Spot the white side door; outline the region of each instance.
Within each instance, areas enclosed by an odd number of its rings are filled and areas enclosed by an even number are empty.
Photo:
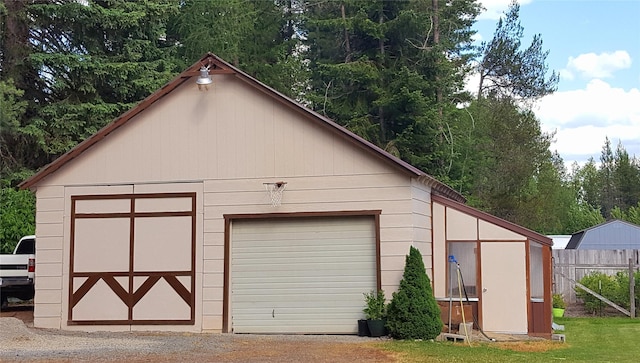
[[[499,332],[515,334],[527,334],[528,329],[527,318],[526,256],[524,242],[481,242],[481,272],[482,284],[481,301],[483,330],[490,332]]]

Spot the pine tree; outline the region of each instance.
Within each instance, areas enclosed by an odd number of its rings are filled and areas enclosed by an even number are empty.
[[[25,10],[29,19],[30,49],[26,62],[37,75],[34,81],[37,85],[25,90],[25,97],[30,98],[27,114],[30,133],[50,161],[94,133],[108,122],[130,108],[169,81],[180,69],[172,56],[176,45],[166,41],[166,24],[170,15],[178,11],[177,3],[170,0],[140,1],[126,0],[111,1],[91,0],[86,1],[66,0],[29,2]],[[31,169],[42,165],[37,165],[28,165]]]
[[[245,72],[288,96],[299,100],[306,89],[306,67],[303,63],[299,46],[299,29],[302,16],[299,1],[295,0],[276,0],[272,1],[254,0],[186,0],[181,2],[179,13],[172,19],[168,28],[168,37],[180,44],[176,53],[186,65],[193,63],[205,53],[212,52],[241,69]]]
[[[540,35],[536,34],[528,48],[521,50],[521,40],[524,36],[524,29],[521,25],[519,18],[519,4],[513,0],[504,18],[499,19],[492,41],[482,43],[478,68],[480,79],[478,93],[478,98],[489,96],[508,97],[524,100],[535,100],[556,91],[560,75],[553,70],[548,76],[548,66],[546,61],[549,51],[542,48],[542,39]]]
[[[387,327],[392,337],[399,339],[433,339],[441,333],[442,323],[440,316],[440,311],[433,293],[430,280],[426,273],[422,257],[419,251],[412,246],[409,253],[406,257],[405,269],[398,291],[394,293],[387,311]]]

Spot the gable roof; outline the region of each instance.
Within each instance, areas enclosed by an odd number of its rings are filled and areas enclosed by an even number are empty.
[[[326,117],[304,106],[245,73],[213,54],[208,53],[164,86],[143,100],[137,105],[117,118],[97,132],[46,166],[19,185],[21,189],[36,187],[38,182],[59,169],[102,140],[112,132],[125,125],[134,117],[193,77],[199,76],[201,66],[209,66],[209,74],[230,74],[257,90],[324,127],[335,131],[348,141],[364,149],[374,156],[378,157],[394,166],[402,172],[416,178],[421,182],[431,187],[435,193],[460,202],[466,201],[462,195],[443,183],[410,164],[394,156],[370,142],[355,134]]]
[[[547,246],[553,246],[553,241],[551,238],[516,224],[492,215],[456,201],[436,195],[434,195],[430,198],[435,202],[442,204],[482,220],[524,236],[530,239]]]
[[[599,229],[612,224],[624,224],[636,229],[640,230],[640,226],[623,220],[617,219],[613,219],[588,228],[582,230],[574,233],[571,237],[565,249],[578,249],[588,231],[594,230],[595,229]]]

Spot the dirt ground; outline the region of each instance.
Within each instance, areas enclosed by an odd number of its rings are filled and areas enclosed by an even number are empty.
[[[124,361],[133,363],[152,362],[189,362],[272,363],[302,362],[309,363],[331,362],[342,363],[361,361],[380,363],[402,362],[402,356],[395,353],[383,350],[378,345],[387,338],[367,338],[351,336],[322,336],[214,334],[168,333],[83,333],[33,328],[33,305],[29,303],[15,303],[0,312],[0,318],[16,318],[23,322],[13,321],[19,325],[23,325],[15,336],[4,341],[5,355],[0,348],[0,361],[5,362],[25,361],[46,363],[57,362],[120,362]],[[511,344],[531,339],[525,336],[492,335],[490,336],[503,344]],[[589,316],[580,305],[567,308],[567,316]],[[82,346],[87,339],[100,342],[100,349],[93,346],[87,349]],[[24,348],[13,353],[6,355],[7,346],[18,346],[20,342]],[[57,344],[54,349],[49,348],[51,340],[67,341],[67,346]],[[152,348],[137,350],[130,347],[145,344]],[[483,340],[475,330],[473,340]]]
[[[0,311],[0,317],[14,317],[23,321],[27,327],[33,327],[33,307],[32,303],[22,303],[20,304],[12,304],[7,308]]]
[[[266,336],[245,336],[230,334],[177,334],[156,334],[153,339],[162,341],[163,346],[176,346],[175,352],[165,348],[161,353],[150,351],[114,354],[118,348],[108,347],[104,352],[93,350],[67,351],[63,348],[56,352],[35,355],[31,352],[17,353],[13,356],[1,356],[0,361],[6,362],[27,360],[31,362],[82,362],[86,361],[107,362],[116,362],[125,361],[134,363],[151,362],[221,362],[238,363],[303,362],[307,363],[326,362],[344,363],[358,361],[385,363],[398,362],[398,357],[375,346],[379,339],[332,336]],[[0,312],[0,318],[12,317],[22,320],[31,334],[52,334],[52,331],[33,329],[33,307],[30,303],[12,304]],[[31,337],[20,336],[15,338],[19,340],[32,339],[33,343],[39,341]],[[141,334],[140,339],[149,339],[149,334]],[[113,337],[118,337],[118,333],[113,333]],[[84,339],[79,335],[78,340]]]

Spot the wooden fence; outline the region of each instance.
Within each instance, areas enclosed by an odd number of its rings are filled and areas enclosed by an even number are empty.
[[[609,275],[613,275],[620,271],[629,271],[629,259],[632,259],[632,263],[637,271],[640,266],[640,250],[556,250],[552,250],[553,262],[553,292],[562,294],[568,303],[576,303],[576,297],[574,289],[575,285],[570,279],[578,281],[583,277],[593,271],[601,272]]]

